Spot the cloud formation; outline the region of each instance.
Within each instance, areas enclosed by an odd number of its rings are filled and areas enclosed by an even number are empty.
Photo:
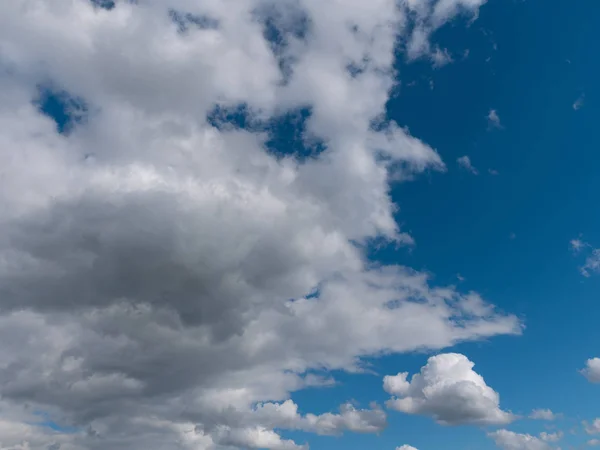
[[[531,412],[531,413],[529,417],[532,419],[541,420],[546,420],[551,421],[556,419],[559,415],[558,415],[554,413],[549,409],[536,409]]]
[[[497,446],[504,450],[550,450],[552,447],[540,438],[527,434],[516,433],[508,430],[502,429],[487,434],[495,441]]]
[[[466,170],[475,175],[479,174],[478,170],[473,166],[469,156],[465,155],[458,158],[457,157],[457,162],[459,166]]]
[[[211,1],[163,0],[103,2],[32,0],[24,7],[16,2],[0,3],[0,163],[5,170],[0,180],[0,290],[0,442],[6,446],[47,450],[47,445],[60,445],[61,450],[168,448],[214,450],[242,448],[297,449],[306,445],[281,438],[275,429],[292,429],[324,434],[380,431],[385,425],[384,411],[344,405],[338,413],[300,414],[290,397],[295,391],[329,384],[328,370],[360,370],[363,357],[425,348],[440,349],[459,342],[521,332],[518,318],[501,313],[475,295],[432,285],[427,275],[405,267],[373,265],[366,260],[365,247],[374,238],[400,243],[413,242],[394,220],[396,208],[389,195],[389,180],[406,181],[426,171],[446,169],[437,151],[382,116],[394,83],[394,52],[398,37],[413,41],[406,25],[410,20],[425,32],[422,40],[459,13],[475,14],[483,1],[429,1],[424,11],[413,3],[388,0],[340,2],[315,0],[268,2],[256,0]],[[482,401],[456,420],[495,421],[509,417],[494,405],[494,391],[472,378],[463,388]],[[62,127],[40,109],[40,92],[64,100],[68,126]],[[303,119],[300,136],[291,146],[272,141],[282,122]],[[41,426],[33,411],[42,410],[58,425],[55,430]]]
[[[495,109],[490,109],[490,110],[487,116],[488,123],[488,127],[491,128],[498,128],[496,129],[502,128],[502,126],[499,115]]]
[[[474,424],[479,425],[501,425],[509,423],[515,419],[514,415],[499,408],[499,394],[486,384],[483,378],[473,370],[474,364],[464,354],[448,353],[430,357],[419,373],[413,375],[409,382],[407,372],[384,377],[384,390],[394,396],[385,404],[390,408],[404,413],[430,416],[439,423],[447,425]]]
[[[597,418],[592,421],[592,423],[584,422],[586,421],[583,422],[584,428],[587,434],[600,434],[600,418]]]

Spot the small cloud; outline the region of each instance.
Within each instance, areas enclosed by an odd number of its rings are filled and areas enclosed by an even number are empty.
[[[510,239],[512,240],[516,239],[516,234],[513,232],[514,233],[510,233],[509,238]]]
[[[469,157],[469,156],[465,155],[458,158],[457,157],[457,162],[461,167],[475,175],[478,175],[478,170],[473,166]]]
[[[554,433],[541,432],[539,436],[540,436],[540,439],[546,442],[556,442],[560,440],[563,436],[563,431],[559,431]]]
[[[587,442],[588,447],[589,446],[599,446],[600,444],[600,440],[598,439],[592,439]]]
[[[559,415],[558,415],[554,413],[549,409],[537,409],[533,410],[529,417],[532,419],[541,420],[547,420],[551,421],[556,419]]]
[[[590,245],[578,238],[576,239],[572,239],[570,242],[571,251],[578,252],[580,251],[585,247]]]
[[[465,49],[463,53],[463,60],[468,58],[470,54],[470,49]]]
[[[461,274],[457,274],[456,277],[460,282],[466,281],[465,280],[465,276],[464,278]]]
[[[493,176],[499,175],[499,172],[497,170],[493,169],[488,169],[488,173],[491,175],[495,175]]]
[[[454,61],[453,60],[447,49],[440,49],[438,46],[431,54],[431,59],[435,68],[440,68]]]
[[[577,99],[573,104],[572,106],[575,111],[579,110],[580,109],[584,106],[584,102],[585,96],[583,93],[581,96],[577,98]]]
[[[432,90],[434,89],[434,82],[431,78],[429,81],[429,85],[431,91]]]
[[[501,129],[502,125],[498,114],[496,110],[491,108],[487,116],[488,124],[488,126],[490,129],[494,128]]]
[[[580,373],[587,378],[589,382],[594,383],[600,383],[600,358],[597,357],[586,360],[586,365],[584,369],[580,370]],[[599,434],[600,432],[600,417],[594,421],[595,428]]]
[[[406,444],[396,448],[396,450],[418,450],[418,449],[412,446]]]
[[[593,435],[596,434],[600,434],[600,418],[596,418],[591,424],[585,421],[583,423],[584,428],[587,434]]]

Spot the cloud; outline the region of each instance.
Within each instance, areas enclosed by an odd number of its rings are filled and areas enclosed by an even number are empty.
[[[0,44],[3,49],[0,76],[0,162],[5,171],[0,180],[0,286],[0,399],[2,445],[43,449],[56,441],[64,449],[180,448],[185,449],[240,448],[297,449],[306,445],[282,438],[277,430],[289,428],[322,434],[380,431],[386,416],[378,407],[364,410],[345,404],[338,413],[296,413],[290,399],[299,390],[329,384],[331,370],[363,370],[363,358],[418,349],[438,350],[460,342],[522,332],[518,318],[502,313],[472,294],[433,284],[428,275],[402,266],[375,266],[366,259],[366,247],[373,238],[404,244],[412,241],[394,219],[398,207],[390,199],[390,180],[407,181],[427,171],[444,171],[444,162],[435,150],[393,122],[380,120],[394,83],[394,53],[409,7],[390,0],[363,2],[234,0],[227,3],[178,0],[117,1],[111,9],[81,1],[32,0],[26,9],[13,2],[0,2]],[[430,30],[462,11],[473,12],[482,2],[439,1],[427,15]],[[40,90],[73,106],[64,113],[78,115],[63,129],[38,106]],[[292,124],[303,117],[295,145],[273,143],[278,127]],[[63,431],[33,425],[31,410],[44,411]],[[313,142],[321,143],[327,151],[303,157]],[[350,63],[361,70],[347,71]]]
[[[503,429],[488,433],[488,434],[495,442],[497,446],[504,450],[550,450],[552,447],[542,440],[534,436],[527,434],[523,434],[517,433]]]
[[[579,238],[570,240],[570,246],[573,253],[577,254],[581,253],[585,250],[587,254],[584,264],[579,269],[582,275],[589,278],[592,274],[600,271],[600,249],[594,247],[587,242],[584,241]]]
[[[393,396],[386,404],[389,408],[409,414],[429,415],[439,423],[447,425],[473,424],[482,425],[500,425],[512,422],[516,416],[499,408],[499,394],[488,386],[480,375],[473,371],[474,363],[462,354],[448,353],[430,357],[424,367],[408,381],[408,372],[384,377],[384,390]]]
[[[596,439],[592,439],[588,441],[587,440],[587,445],[592,446],[596,446],[600,445],[600,440]]]
[[[488,124],[489,129],[494,128],[498,128],[496,129],[502,128],[502,125],[498,114],[496,110],[491,108],[487,116]]]
[[[497,170],[493,169],[488,169],[488,173],[491,175],[495,175],[493,176],[499,175],[499,172]]]
[[[554,420],[560,416],[554,413],[549,409],[534,409],[531,413],[529,417],[532,419],[541,420],[546,420],[550,421]]]
[[[404,444],[406,445],[404,445],[397,447],[396,446],[396,450],[418,450],[418,449],[412,446],[408,445]]]
[[[590,245],[580,239],[572,239],[570,242],[570,246],[573,252],[578,252]]]
[[[572,106],[575,111],[579,110],[580,109],[584,106],[584,103],[585,97],[583,93],[581,96],[576,99]]]
[[[563,432],[561,431],[560,431],[552,433],[542,432],[541,432],[539,436],[541,437],[539,438],[546,442],[556,442],[563,438]]]
[[[593,420],[591,424],[587,422],[583,421],[584,428],[587,434],[600,434],[600,418],[597,418]]]
[[[409,60],[413,60],[423,57],[428,57],[436,64],[440,50],[437,46],[433,50],[429,39],[434,32],[456,16],[463,14],[474,19],[478,16],[479,9],[487,0],[446,0],[422,1],[404,0],[400,3],[404,5],[407,17],[414,19],[414,26],[410,35],[406,39],[406,53]],[[451,61],[444,57],[446,63]]]
[[[431,57],[434,67],[439,68],[444,66],[454,61],[449,53],[447,49],[443,49],[443,50],[438,47],[432,52]]]
[[[469,157],[465,155],[458,158],[457,157],[457,162],[461,167],[475,175],[478,175],[478,170],[473,166]]]

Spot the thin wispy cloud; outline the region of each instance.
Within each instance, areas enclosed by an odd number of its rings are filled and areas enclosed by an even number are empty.
[[[580,109],[584,106],[585,96],[583,93],[582,95],[577,98],[574,103],[573,102],[572,108],[576,111]]]
[[[459,166],[471,173],[475,175],[479,174],[478,170],[474,167],[471,161],[469,156],[465,155],[458,158],[457,157],[457,162]]]

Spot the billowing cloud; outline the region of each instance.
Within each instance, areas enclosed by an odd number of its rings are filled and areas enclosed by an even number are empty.
[[[412,446],[408,445],[405,444],[405,445],[400,446],[395,449],[397,450],[418,450],[418,449]]]
[[[584,369],[581,370],[581,373],[592,383],[600,383],[600,358],[597,357],[593,358],[587,359]]]
[[[495,442],[498,447],[504,450],[550,450],[552,447],[541,439],[531,435],[517,433],[503,429],[501,429],[488,434]]]
[[[394,396],[386,403],[389,408],[409,414],[429,415],[439,423],[449,425],[470,424],[485,425],[494,424],[498,425],[510,423],[515,417],[510,413],[500,409],[498,393],[486,384],[483,378],[473,370],[474,364],[463,354],[447,353],[430,357],[420,373],[413,375],[409,382],[407,372],[384,377],[384,390]]]
[[[389,195],[389,180],[406,181],[426,171],[445,170],[439,153],[400,126],[382,118],[394,80],[394,48],[413,14],[410,6],[391,0],[337,2],[317,0],[269,2],[258,0],[209,1],[167,0],[96,2],[61,0],[30,0],[26,5],[0,1],[0,163],[4,170],[0,179],[0,374],[0,441],[4,446],[43,449],[55,444],[62,450],[153,448],[209,449],[238,448],[297,449],[306,444],[283,439],[275,430],[286,428],[324,434],[380,431],[385,425],[384,411],[344,405],[338,413],[300,414],[289,397],[297,390],[330,384],[329,370],[360,370],[363,357],[419,349],[440,349],[459,342],[521,332],[520,322],[471,294],[432,285],[427,275],[401,266],[375,266],[366,260],[365,247],[373,238],[399,243],[413,242],[393,219],[397,209]],[[430,30],[464,10],[473,13],[482,2],[438,0],[427,14]],[[43,113],[48,97],[64,107],[62,125]],[[299,138],[292,142],[278,142],[278,128],[297,123]],[[41,427],[33,411],[44,411],[58,426]]]

